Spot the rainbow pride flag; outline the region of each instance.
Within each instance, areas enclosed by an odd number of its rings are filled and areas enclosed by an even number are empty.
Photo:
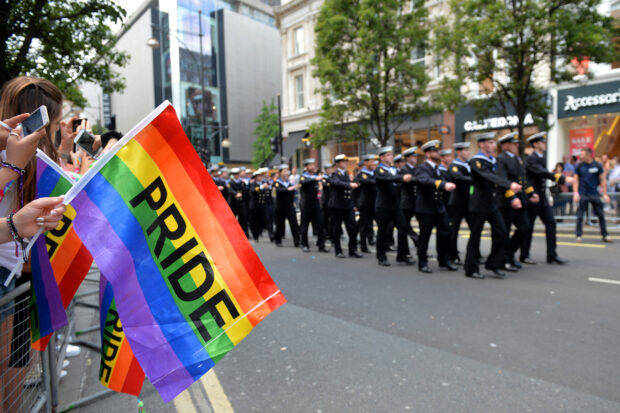
[[[112,288],[103,274],[100,274],[100,293],[99,297],[100,309],[101,353],[99,380],[105,386],[113,390],[138,396],[142,388],[145,375],[133,353],[125,336],[120,319],[117,311]]]
[[[286,301],[256,255],[228,206],[183,131],[172,105],[166,101],[122,139],[89,170],[67,194],[65,202],[71,202],[77,213],[74,222],[75,230],[112,286],[117,308],[127,340],[146,375],[167,403],[209,370],[270,313]]]
[[[49,289],[59,292],[61,301],[59,306],[57,299],[51,303],[47,300],[42,299],[35,280],[31,302],[31,338],[33,348],[44,352],[51,337],[50,328],[41,330],[41,322],[45,320],[48,314],[52,314],[60,311],[66,316],[65,311],[92,265],[92,257],[76,234],[73,228],[73,223],[76,213],[72,206],[67,205],[67,209],[58,227],[45,233],[43,237],[38,238],[32,250],[33,264],[33,279],[39,271],[50,285]],[[41,151],[37,149],[37,181],[36,188],[37,198],[63,195],[71,188],[74,182],[63,170]]]

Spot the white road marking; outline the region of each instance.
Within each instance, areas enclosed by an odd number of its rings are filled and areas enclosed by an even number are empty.
[[[616,280],[605,279],[592,277],[589,277],[588,280],[592,282],[596,282],[603,283],[611,284],[620,285],[620,281]]]

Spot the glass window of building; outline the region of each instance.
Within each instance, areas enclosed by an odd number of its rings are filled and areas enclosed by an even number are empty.
[[[418,46],[420,47],[417,47],[412,50],[411,63],[414,64],[418,64],[424,67],[425,63],[425,50],[423,46]]]
[[[303,26],[301,26],[294,29],[294,55],[296,56],[301,54],[304,53],[304,35]]]
[[[398,154],[411,147],[416,146],[420,147],[427,142],[431,140],[443,140],[437,126],[433,126],[433,127],[421,129],[413,129],[405,131],[397,131],[394,135],[394,153]],[[419,157],[419,161],[423,161],[424,157]]]
[[[295,77],[295,81],[296,101],[296,108],[299,109],[303,109],[304,107],[304,98],[303,75],[300,75]]]

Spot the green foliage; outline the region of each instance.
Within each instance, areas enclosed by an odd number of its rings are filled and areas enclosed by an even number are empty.
[[[620,60],[617,37],[620,32],[614,27],[612,18],[600,15],[597,10],[600,0],[450,0],[451,17],[442,16],[434,22],[435,34],[434,50],[437,55],[450,71],[445,77],[438,100],[446,110],[453,110],[469,100],[480,115],[486,115],[491,111],[506,116],[512,107],[519,120],[519,131],[523,139],[523,121],[527,113],[531,112],[536,123],[544,128],[548,109],[542,87],[547,81],[558,82],[572,79],[576,73],[570,65],[571,59],[589,57],[591,61],[600,63]],[[475,85],[471,89],[461,85]],[[480,85],[487,85],[479,90]]]
[[[78,86],[80,82],[92,81],[103,86],[105,92],[123,90],[124,82],[121,76],[113,70],[114,66],[123,67],[126,63],[129,55],[114,50],[115,38],[108,25],[113,22],[118,23],[125,17],[125,10],[112,0],[14,0],[2,2],[0,6],[0,84],[20,75],[27,75],[45,78],[51,81],[62,90],[66,98],[78,106],[87,106]]]
[[[252,163],[256,169],[257,168],[263,165],[268,161],[272,159],[275,154],[271,150],[270,139],[279,135],[279,124],[278,120],[277,107],[272,99],[270,104],[264,102],[261,111],[255,120],[256,126],[254,133],[256,139],[253,143],[253,154]]]
[[[313,75],[319,79],[321,86],[319,90],[323,98],[323,104],[319,122],[310,127],[312,146],[319,147],[331,140],[341,141],[366,139],[370,132],[381,144],[385,144],[396,129],[408,118],[416,118],[427,108],[422,99],[428,80],[423,65],[411,63],[414,50],[426,47],[429,33],[427,18],[428,12],[423,1],[397,0],[325,0],[319,13],[315,27],[316,44]]]

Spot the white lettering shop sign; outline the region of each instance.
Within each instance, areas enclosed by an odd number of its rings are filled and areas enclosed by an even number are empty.
[[[485,130],[496,129],[513,128],[518,126],[518,117],[515,115],[504,117],[496,117],[479,120],[467,121],[463,124],[465,132],[471,132]],[[531,113],[528,113],[524,120],[524,125],[530,125],[535,124]]]
[[[563,118],[567,117],[607,113],[620,111],[620,82],[609,82],[558,91],[558,117]]]

